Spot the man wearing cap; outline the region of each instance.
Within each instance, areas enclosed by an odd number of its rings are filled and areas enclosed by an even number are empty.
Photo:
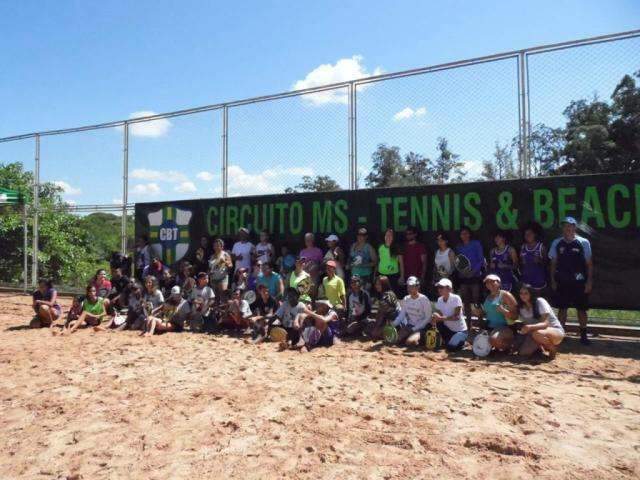
[[[432,316],[432,322],[434,322],[441,336],[446,349],[452,351],[461,349],[464,345],[468,336],[468,328],[464,318],[463,309],[463,302],[459,295],[452,293],[453,285],[450,279],[446,278],[442,278],[436,284],[439,296],[435,306],[436,311]]]
[[[406,282],[408,293],[403,300],[401,310],[399,314],[392,324],[396,327],[400,327],[398,334],[398,344],[403,344],[415,346],[419,344],[424,335],[427,325],[431,322],[432,314],[432,308],[431,303],[427,297],[420,292],[420,282],[416,276],[410,276]]]
[[[369,293],[361,287],[361,280],[356,274],[350,278],[350,292],[347,301],[347,322],[346,333],[350,335],[358,334],[364,331],[371,323],[369,316],[371,313],[371,302]]]
[[[561,221],[562,236],[553,241],[549,250],[549,257],[551,261],[551,277],[552,287],[556,293],[556,305],[558,309],[558,316],[561,323],[564,328],[567,318],[567,309],[572,307],[576,308],[579,322],[581,343],[586,345],[590,343],[587,337],[587,325],[588,297],[592,290],[593,280],[593,267],[591,245],[587,239],[576,235],[577,221],[572,217],[566,217]]]
[[[325,238],[328,249],[325,254],[324,259],[325,265],[327,261],[333,260],[336,264],[336,275],[344,280],[345,278],[344,270],[343,266],[345,261],[345,253],[339,245],[339,238],[336,234],[332,234]]]
[[[371,284],[374,266],[378,263],[377,255],[374,248],[367,242],[368,236],[367,228],[361,227],[357,231],[357,235],[356,242],[351,246],[349,254],[348,267],[351,271],[351,275],[357,275],[361,278],[364,288],[368,289]]]
[[[344,307],[346,303],[346,294],[344,281],[336,273],[336,263],[333,259],[326,263],[326,270],[327,274],[324,278],[322,283],[325,296],[333,305],[338,306],[338,305]]]
[[[243,226],[238,232],[238,239],[233,246],[232,251],[232,257],[235,262],[235,269],[236,271],[242,268],[246,268],[250,272],[253,261],[253,257],[255,254],[255,247],[249,240],[249,230]]]

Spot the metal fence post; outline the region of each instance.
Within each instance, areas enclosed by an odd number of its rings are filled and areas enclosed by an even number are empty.
[[[26,295],[28,288],[28,223],[27,225],[28,217],[28,209],[27,204],[28,203],[24,202],[23,207],[23,290]]]
[[[349,85],[348,101],[349,111],[349,123],[348,131],[349,145],[349,189],[358,189],[357,168],[357,129],[356,90],[357,90],[355,82],[351,82]]]
[[[40,134],[35,134],[35,163],[34,174],[33,197],[33,223],[32,270],[32,286],[37,285],[38,275],[38,261],[39,239],[39,209],[40,203],[39,199],[40,187]]]
[[[529,159],[529,124],[528,119],[529,101],[527,76],[527,58],[525,50],[518,53],[518,73],[519,125],[519,149],[520,175],[525,178],[531,176],[531,171]]]
[[[228,106],[224,105],[222,111],[222,179],[222,195],[225,199],[228,195]]]
[[[125,121],[123,131],[123,187],[122,210],[121,242],[121,252],[126,255],[127,251],[127,219],[128,191],[128,174],[129,166],[128,168],[129,138],[129,123]]]

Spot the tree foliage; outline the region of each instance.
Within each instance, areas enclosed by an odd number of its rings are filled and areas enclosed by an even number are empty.
[[[294,187],[293,188],[289,187],[285,189],[285,193],[314,192],[321,192],[336,191],[341,189],[340,185],[330,177],[326,175],[322,176],[314,176],[316,177],[306,176],[302,176],[302,182]]]

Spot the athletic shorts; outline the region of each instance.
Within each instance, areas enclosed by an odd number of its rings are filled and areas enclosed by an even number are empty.
[[[578,310],[585,311],[589,309],[589,295],[585,293],[585,282],[558,282],[555,294],[555,306],[560,309],[575,308]]]

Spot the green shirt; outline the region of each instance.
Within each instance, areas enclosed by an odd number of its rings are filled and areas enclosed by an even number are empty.
[[[399,273],[399,260],[397,256],[392,256],[389,247],[383,244],[379,246],[378,250],[379,258],[378,268],[378,272],[383,275],[394,275]]]
[[[82,305],[83,307],[83,311],[95,316],[98,316],[104,314],[104,298],[98,297],[95,303],[92,303],[87,299],[84,300]]]
[[[331,279],[326,276],[323,280],[323,286],[325,294],[327,298],[334,306],[339,304],[343,304],[343,300],[346,295],[344,280],[336,275]]]

